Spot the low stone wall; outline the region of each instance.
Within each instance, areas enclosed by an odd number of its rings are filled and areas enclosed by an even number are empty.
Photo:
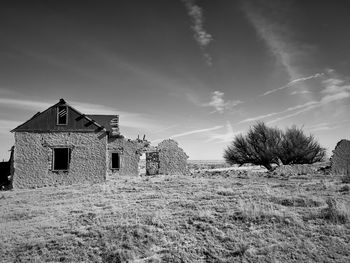
[[[103,132],[94,133],[92,132],[61,132],[41,133],[15,132],[13,188],[32,188],[55,185],[64,185],[90,182],[95,183],[104,181],[106,178],[106,160],[107,138]],[[71,155],[69,169],[68,171],[52,171],[53,147],[67,147],[71,148]]]
[[[188,170],[187,160],[189,157],[183,150],[183,149],[179,147],[177,142],[171,139],[167,139],[169,140],[165,140],[158,144],[157,149],[159,153],[159,174],[189,174],[189,168]]]
[[[317,172],[317,168],[309,164],[295,164],[293,165],[281,165],[277,167],[273,171],[272,173],[276,175],[286,176],[287,175],[303,175],[312,174]]]
[[[331,167],[332,173],[337,174],[350,175],[350,141],[348,140],[342,139],[344,140],[339,141],[333,151],[333,154],[331,158]]]

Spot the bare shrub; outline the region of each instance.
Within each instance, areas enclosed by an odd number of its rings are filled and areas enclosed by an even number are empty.
[[[263,122],[259,122],[252,126],[249,130],[246,136],[244,136],[241,134],[235,137],[231,145],[225,150],[224,155],[224,159],[230,164],[237,164],[242,165],[246,163],[251,163],[255,165],[261,165],[269,170],[273,169],[271,165],[272,163],[278,164],[277,150],[281,140],[281,133],[280,129],[267,127]]]
[[[306,136],[301,128],[294,126],[291,127],[286,129],[286,131],[282,134],[282,138],[278,152],[278,156],[281,161],[284,165],[291,164],[311,164],[317,162],[323,161],[325,156],[325,148],[321,147],[319,143],[316,140],[313,135]]]
[[[316,162],[323,161],[325,156],[325,149],[321,147],[315,139],[313,135],[306,136],[301,128],[294,126],[287,128],[284,133],[280,129],[268,127],[262,122],[258,122],[250,128],[246,136],[241,134],[235,137],[230,146],[227,147],[224,152],[224,158],[227,163],[231,164],[237,164],[242,165],[248,163],[256,165],[262,165],[271,171],[273,163],[279,165],[281,161],[284,165],[291,164],[310,164]]]

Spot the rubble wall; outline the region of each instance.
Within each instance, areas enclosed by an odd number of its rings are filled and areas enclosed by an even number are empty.
[[[313,174],[317,172],[317,168],[310,164],[294,164],[292,165],[281,165],[277,167],[273,170],[273,174],[278,175],[302,175]]]
[[[92,132],[58,132],[40,133],[16,132],[15,136],[13,184],[13,188],[32,188],[56,185],[64,185],[89,182],[94,183],[101,182],[106,179],[106,161],[107,137],[104,132],[90,133]],[[68,171],[53,171],[52,161],[53,155],[53,147],[66,147],[71,148],[71,155],[69,169]]]
[[[331,165],[332,173],[337,174],[350,175],[350,141],[345,139],[338,142],[334,150],[333,149],[333,154],[331,158]]]
[[[177,142],[171,139],[161,141],[163,142],[159,143],[157,149],[159,153],[159,174],[188,174],[189,172],[187,161],[189,157],[183,150],[183,149],[179,147]]]

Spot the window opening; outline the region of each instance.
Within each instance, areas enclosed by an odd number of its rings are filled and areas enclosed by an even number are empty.
[[[57,111],[57,124],[60,125],[67,125],[68,121],[68,113],[67,106],[58,106]]]
[[[53,151],[53,170],[59,171],[60,170],[67,170],[69,169],[70,157],[70,148],[54,148]]]
[[[114,169],[120,169],[120,157],[119,153],[112,153],[111,156],[112,161],[112,165],[111,168]]]

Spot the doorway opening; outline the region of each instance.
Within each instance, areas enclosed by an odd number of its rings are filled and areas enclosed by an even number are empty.
[[[139,163],[138,167],[139,175],[142,176],[146,175],[146,153],[142,153],[142,155],[140,157]]]

